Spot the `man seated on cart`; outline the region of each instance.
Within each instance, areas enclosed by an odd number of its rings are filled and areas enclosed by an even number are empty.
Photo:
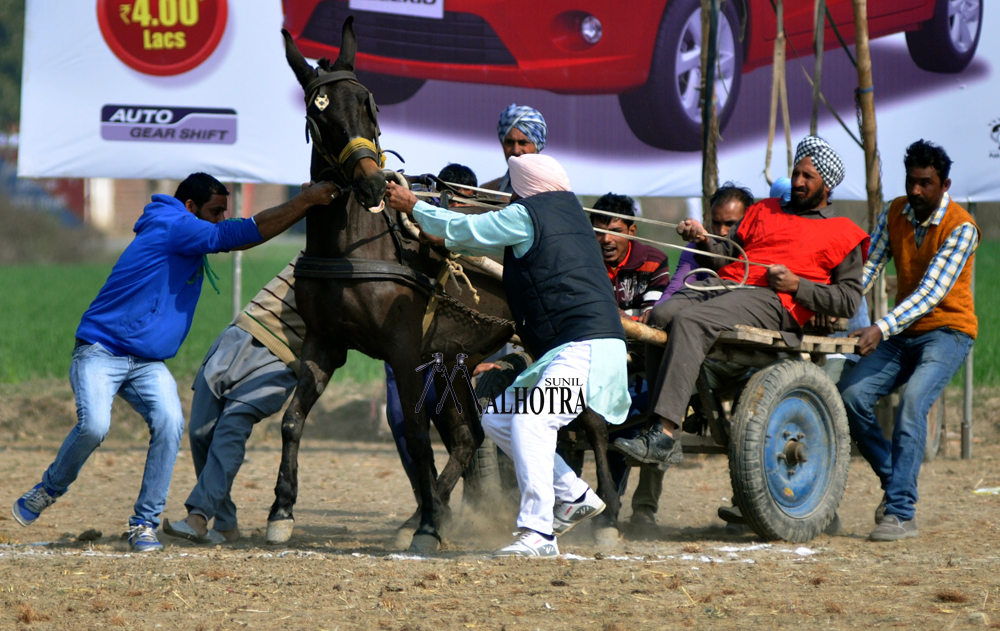
[[[750,266],[745,288],[712,290],[722,284],[734,285],[742,281],[746,270],[742,261],[719,265],[724,260],[709,256],[698,256],[700,264],[717,270],[720,278],[694,283],[651,310],[649,324],[668,331],[666,348],[648,346],[646,366],[650,378],[652,421],[646,431],[635,439],[617,439],[611,446],[634,462],[654,464],[682,462],[679,432],[703,362],[722,332],[732,330],[737,323],[782,332],[786,344],[799,345],[802,325],[815,313],[847,318],[855,314],[861,299],[861,277],[868,246],[868,235],[848,219],[834,216],[829,193],[844,179],[844,166],[839,156],[825,140],[811,135],[798,144],[793,172],[791,201],[783,208],[777,199],[767,199],[753,205],[728,237],[744,248]],[[731,243],[710,238],[699,222],[690,219],[681,222],[677,232],[704,253],[736,257],[740,254]]]
[[[893,200],[879,216],[872,239],[871,255],[864,269],[864,289],[870,288],[890,258],[895,260],[898,284],[894,309],[871,325],[851,334],[860,337],[858,351],[863,356],[853,370],[839,385],[844,401],[852,436],[862,454],[879,477],[884,494],[875,514],[876,527],[868,537],[874,541],[894,541],[918,536],[915,515],[918,476],[925,448],[927,412],[966,359],[979,330],[971,290],[974,255],[981,234],[972,216],[949,197],[951,159],[941,147],[922,140],[909,146],[904,157],[906,195]],[[891,442],[885,439],[873,409],[878,399],[905,383]]]

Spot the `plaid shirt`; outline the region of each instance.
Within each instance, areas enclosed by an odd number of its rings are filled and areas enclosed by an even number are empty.
[[[891,310],[886,316],[875,322],[881,331],[884,339],[901,332],[913,322],[928,313],[943,300],[950,291],[969,257],[975,250],[978,244],[978,232],[972,223],[963,223],[950,234],[935,255],[916,290]],[[888,204],[880,215],[872,236],[869,257],[864,269],[863,293],[867,293],[892,256],[887,227]],[[913,223],[916,246],[920,248],[930,225],[939,225],[945,214],[951,198],[945,193],[938,209],[922,224],[918,222],[909,204],[905,206],[902,212]]]

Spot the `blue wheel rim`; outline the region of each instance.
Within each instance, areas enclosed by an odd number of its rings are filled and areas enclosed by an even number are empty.
[[[768,419],[764,447],[765,476],[771,496],[782,511],[793,518],[803,518],[812,514],[823,501],[832,477],[836,455],[836,442],[832,412],[822,399],[814,392],[807,389],[798,388],[790,391],[780,401]],[[787,441],[801,435],[808,452],[808,460],[792,468],[794,475],[789,475],[789,467],[778,455],[783,454]]]

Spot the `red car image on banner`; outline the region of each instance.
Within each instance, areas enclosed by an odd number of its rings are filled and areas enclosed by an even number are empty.
[[[700,0],[648,0],[627,5],[593,0],[425,0],[416,3],[385,0],[284,0],[285,24],[305,56],[335,58],[339,49],[341,24],[353,13],[359,44],[357,63],[366,84],[382,104],[400,103],[412,97],[428,79],[542,89],[561,94],[617,94],[624,118],[637,138],[652,147],[690,152],[701,148],[699,96],[701,35]],[[869,3],[869,28],[872,39],[904,31],[911,60],[921,69],[941,73],[958,73],[967,67],[975,55],[980,36],[983,0],[880,0]],[[721,126],[724,130],[738,99],[742,74],[772,62],[777,19],[770,0],[724,0],[720,17],[718,95]],[[785,27],[789,42],[788,57],[812,54],[814,0],[785,0]],[[852,0],[826,0],[829,13],[847,43],[852,45],[854,33]],[[840,45],[828,20],[824,43],[828,50]],[[426,5],[445,3],[441,18],[427,17]]]

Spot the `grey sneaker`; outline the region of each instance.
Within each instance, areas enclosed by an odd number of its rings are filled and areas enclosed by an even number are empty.
[[[493,553],[494,558],[517,556],[522,557],[545,558],[555,558],[559,556],[556,539],[548,540],[536,531],[526,528],[521,528],[517,534],[517,537],[513,543]]]
[[[878,526],[870,533],[869,538],[872,541],[886,542],[918,537],[919,535],[915,520],[904,521],[895,515],[891,514],[885,514]]]
[[[554,508],[553,525],[553,533],[557,536],[565,534],[576,525],[587,519],[595,517],[604,511],[606,505],[596,494],[593,490],[588,488],[581,501],[577,502],[557,502]]]

